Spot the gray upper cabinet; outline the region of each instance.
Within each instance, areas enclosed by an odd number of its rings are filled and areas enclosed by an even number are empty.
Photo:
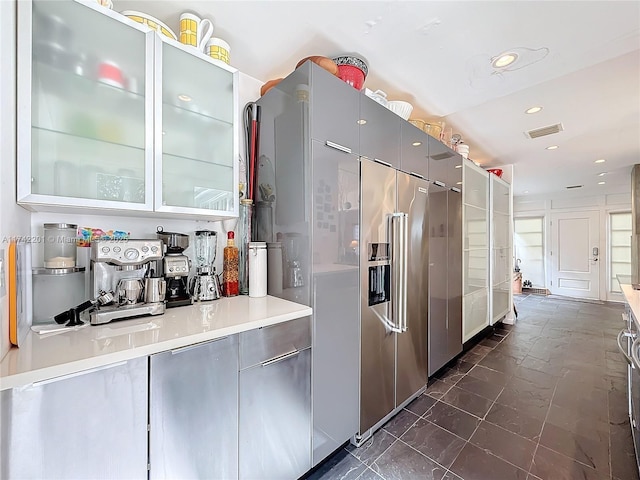
[[[3,390],[0,395],[0,479],[82,479],[147,478],[147,358],[145,357],[35,383],[26,387]]]
[[[455,152],[453,156],[449,161],[447,165],[447,174],[445,183],[450,186],[461,189],[463,188],[462,179],[462,163],[463,159],[461,155]]]
[[[357,153],[359,140],[358,123],[358,117],[360,97],[360,92],[312,62],[307,62],[310,69],[312,81],[311,94],[311,138],[330,146],[334,144],[348,149],[350,153]]]
[[[360,155],[373,160],[381,161],[396,168],[400,168],[400,138],[401,125],[403,122],[402,118],[373,100],[361,94],[360,109]]]
[[[423,131],[408,122],[401,122],[401,164],[400,169],[407,173],[417,175],[425,178],[429,178],[428,169],[429,164],[428,159],[428,144],[429,136]]]
[[[450,172],[453,164],[456,162],[455,157],[459,155],[438,140],[429,136],[429,180],[438,181],[446,184],[449,186],[455,186],[460,187],[460,185],[451,184],[452,180],[454,180]],[[461,182],[461,171],[460,173],[460,180]]]
[[[238,336],[234,335],[208,342],[161,353],[151,356],[149,456],[150,460],[150,479],[181,478],[238,479]]]

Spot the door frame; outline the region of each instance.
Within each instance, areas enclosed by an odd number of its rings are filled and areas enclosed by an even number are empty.
[[[604,258],[605,263],[607,256],[602,244],[603,242],[601,228],[602,219],[600,218],[601,212],[597,209],[588,209],[576,211],[553,211],[549,213],[549,247],[548,251],[549,255],[549,289],[552,294],[563,295],[557,292],[558,285],[553,285],[553,281],[557,279],[558,270],[556,262],[558,258],[558,250],[559,248],[557,235],[558,221],[560,217],[571,218],[579,218],[584,215],[595,216],[595,224],[591,226],[591,232],[598,236],[593,244],[598,247],[599,251],[598,259],[596,264],[592,263],[597,269],[595,276],[597,283],[597,287],[595,290],[595,296],[580,297],[576,296],[569,296],[572,298],[579,298],[600,300],[602,296],[603,286],[603,268],[600,266]]]

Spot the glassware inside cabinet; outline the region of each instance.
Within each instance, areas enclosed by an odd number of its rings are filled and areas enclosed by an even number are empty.
[[[163,41],[162,49],[162,201],[164,206],[183,207],[230,212],[234,211],[237,187],[234,183],[234,97],[233,74],[196,54],[193,54]]]
[[[31,192],[35,194],[137,203],[145,203],[145,173],[145,148],[152,143],[146,136],[146,122],[152,121],[145,116],[145,88],[146,34],[94,9],[76,2],[35,0],[32,10],[31,161]]]

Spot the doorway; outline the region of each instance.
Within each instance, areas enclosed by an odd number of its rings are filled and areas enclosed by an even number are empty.
[[[537,217],[514,218],[514,243],[515,249],[514,262],[514,266],[519,267],[522,274],[522,280],[533,288],[540,289],[546,289],[545,265],[544,222],[544,217],[541,216]]]
[[[599,247],[599,211],[588,211],[584,212],[558,213],[551,215],[551,249],[550,253],[551,279],[550,289],[553,294],[579,298],[599,299]]]

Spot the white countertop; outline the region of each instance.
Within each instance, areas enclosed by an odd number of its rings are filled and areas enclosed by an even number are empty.
[[[637,326],[640,330],[640,324],[637,323],[640,321],[640,290],[634,290],[630,284],[620,284],[622,291],[627,302],[632,312],[637,324]]]
[[[12,348],[0,363],[0,390],[23,386],[27,384],[181,347],[222,337],[311,315],[312,311],[310,307],[274,297],[251,298],[247,296],[238,296],[189,306],[167,309],[165,314],[118,321],[96,326],[88,326],[59,333],[41,335],[31,331],[20,348]]]

